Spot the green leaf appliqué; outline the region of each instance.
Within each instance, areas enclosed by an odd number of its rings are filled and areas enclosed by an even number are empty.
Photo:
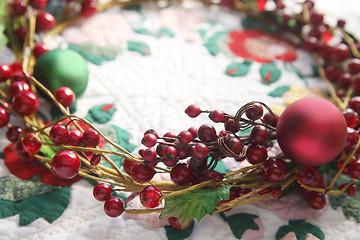
[[[194,217],[199,221],[207,214],[212,215],[216,206],[220,201],[229,199],[229,190],[231,186],[222,186],[215,189],[197,189],[193,191],[183,194],[179,196],[170,197],[165,199],[165,205],[160,215],[160,218],[177,217],[180,223],[183,227],[187,225]]]
[[[105,61],[112,61],[121,53],[122,49],[120,46],[108,46],[104,47],[96,46],[95,44],[91,43],[87,43],[80,45],[70,44],[68,48],[77,52],[90,62],[96,65],[100,65]]]
[[[204,45],[208,50],[211,55],[216,56],[219,52],[220,50],[218,46],[218,42],[220,38],[224,35],[228,33],[228,31],[224,31],[220,32],[217,32],[208,39],[204,44]]]
[[[276,97],[282,97],[284,93],[290,90],[290,86],[284,85],[282,86],[280,86],[275,89],[269,93],[268,94],[269,96]]]
[[[238,76],[242,76],[247,75],[250,69],[250,65],[251,67],[252,62],[248,60],[243,61],[245,62],[239,63],[230,63],[227,67],[225,71],[225,72],[228,76],[232,76],[234,77]]]
[[[69,203],[70,193],[70,187],[59,187],[54,190],[53,191],[34,196],[15,202],[3,200],[0,200],[0,218],[10,217],[18,214],[20,215],[19,222],[19,226],[24,226],[29,224],[39,218],[43,218],[51,223],[60,217],[67,207]]]
[[[294,232],[296,236],[297,240],[305,240],[308,233],[310,233],[316,237],[322,240],[325,238],[324,234],[320,228],[309,223],[304,220],[289,220],[289,225],[285,225],[279,228],[278,232],[276,234],[276,240],[280,239],[288,233],[290,232]]]
[[[281,71],[280,70],[276,65],[275,63],[271,62],[272,63],[262,65],[260,69],[260,73],[262,80],[263,83],[266,84],[270,84],[275,82],[279,79],[281,75]]]
[[[241,239],[245,231],[249,229],[255,230],[259,230],[259,226],[255,223],[254,219],[258,218],[258,216],[252,214],[242,213],[238,213],[240,214],[235,214],[224,218],[228,223],[231,230],[235,236],[236,238]]]
[[[151,51],[149,45],[144,42],[134,41],[128,41],[127,43],[129,52],[130,51],[133,51],[138,52],[144,56],[147,56],[151,54]]]
[[[177,230],[173,228],[170,226],[166,226],[164,227],[166,232],[166,237],[167,235],[168,240],[181,240],[185,239],[189,237],[193,231],[194,225],[195,225],[194,220],[189,227],[187,229],[183,230]]]
[[[87,115],[84,118],[93,123],[98,123],[102,124],[106,123],[111,120],[116,110],[117,110],[114,104],[101,104],[103,105],[98,105],[93,107],[89,110]]]

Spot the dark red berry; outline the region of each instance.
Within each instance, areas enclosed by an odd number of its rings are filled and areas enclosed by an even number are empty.
[[[167,146],[167,148],[166,146],[163,152],[163,155],[164,159],[171,160],[172,160],[176,159],[177,155],[177,149],[175,147],[171,146]]]
[[[326,200],[324,195],[320,193],[316,192],[312,192],[310,195],[309,200],[308,199],[310,207],[316,210],[319,210],[325,207],[326,203]]]
[[[160,138],[159,137],[157,133],[154,129],[149,129],[145,131],[144,135],[145,135],[149,133],[150,133],[156,136],[156,138]]]
[[[349,175],[354,178],[356,179],[360,179],[360,161],[359,159],[355,159],[357,160],[353,160],[349,165],[349,169],[348,167],[349,173]]]
[[[282,168],[275,165],[271,166],[266,169],[266,181],[271,182],[279,182],[284,178],[285,174],[284,170]]]
[[[71,89],[68,87],[59,87],[54,93],[55,98],[65,107],[70,107],[74,104],[75,100],[75,94],[72,89]]]
[[[329,81],[334,83],[337,82],[339,75],[343,73],[342,72],[341,69],[335,66],[331,65],[329,66],[327,66],[324,71],[325,71],[325,75],[326,77]]]
[[[190,156],[191,152],[191,148],[189,147],[184,147],[186,148],[181,148],[177,149],[177,156],[178,156],[180,160],[185,159]]]
[[[360,77],[358,77],[354,79],[352,85],[353,88],[355,93],[357,94],[355,95],[360,95]]]
[[[217,123],[222,122],[222,123],[226,123],[228,119],[227,119],[222,111],[215,110],[209,113],[209,117],[213,122]]]
[[[225,130],[233,133],[237,133],[239,130],[239,128],[237,127],[235,122],[234,119],[228,119],[228,121],[224,124]]]
[[[276,187],[278,188],[274,188],[272,191],[272,193],[273,197],[278,198],[282,195],[282,191],[281,187]]]
[[[27,28],[23,26],[21,26],[17,28],[14,33],[15,33],[16,38],[22,42],[24,41],[28,32]]]
[[[69,138],[69,132],[66,126],[65,126],[61,124],[56,124],[51,128],[50,133],[49,135],[51,140],[56,144],[66,144]]]
[[[346,142],[344,148],[344,150],[348,150],[346,151],[353,149],[357,143],[359,139],[359,133],[352,128],[347,127],[347,137]]]
[[[14,71],[11,77],[12,82],[23,81],[28,82],[28,77],[21,71],[23,70],[16,70],[18,71]]]
[[[12,106],[15,111],[19,114],[24,116],[29,115],[34,113],[38,110],[39,106],[39,101],[37,96],[32,92],[26,91],[22,91],[15,95],[12,102]]]
[[[302,47],[305,51],[312,52],[317,50],[318,44],[318,39],[315,37],[308,37],[304,39],[302,43]]]
[[[342,112],[345,119],[347,123],[347,126],[351,128],[355,128],[358,125],[359,121],[359,117],[357,113],[353,110],[349,108]]]
[[[157,138],[154,134],[150,133],[146,133],[148,134],[145,134],[141,141],[142,144],[147,147],[151,147],[155,146],[157,142]]]
[[[111,197],[113,189],[112,188],[109,183],[100,183],[96,185],[93,190],[93,195],[96,200],[101,201],[105,201]]]
[[[196,158],[201,160],[206,158],[208,156],[209,150],[208,146],[203,143],[197,143],[191,147],[191,151],[190,153],[192,157]]]
[[[37,162],[36,158],[30,155],[24,148],[23,142],[21,141],[20,141],[15,144],[15,150],[17,154],[21,161],[25,163],[26,164],[33,164]]]
[[[350,51],[349,47],[345,44],[343,43],[339,43],[334,49],[332,53],[332,58],[334,61],[341,62],[347,59],[350,55]]]
[[[29,4],[34,8],[39,10],[43,10],[47,5],[47,0],[29,0]]]
[[[30,134],[26,134],[22,140],[25,151],[32,155],[39,152],[41,147],[42,146],[37,137],[35,133],[28,133]]]
[[[353,197],[356,195],[357,191],[357,185],[355,184],[351,184],[347,190],[347,192],[348,196]]]
[[[20,92],[27,91],[31,91],[31,88],[29,84],[25,81],[15,81],[17,82],[12,82],[9,87],[7,91],[7,95],[9,100],[11,101],[15,95],[16,95]]]
[[[360,96],[354,96],[356,97],[352,97],[349,101],[349,107],[359,114],[360,116]]]
[[[354,58],[350,60],[347,65],[347,69],[349,74],[354,75],[360,73],[360,59],[356,58]],[[0,75],[1,77],[1,73]]]
[[[132,168],[136,165],[140,165],[140,163],[133,161],[132,161],[128,159],[124,159],[123,164],[123,168],[126,173],[130,175],[131,175]]]
[[[5,108],[1,106],[0,107],[0,128],[1,128],[7,125],[9,121],[10,117],[9,111]]]
[[[177,137],[181,145],[182,144],[184,145],[190,143],[193,139],[193,134],[192,136],[191,132],[187,131],[181,131]]]
[[[341,28],[345,28],[344,27],[346,23],[346,21],[342,19],[339,19],[337,22],[337,27]]]
[[[27,10],[26,6],[26,4],[27,6],[26,1],[22,0],[13,0],[12,4],[11,2],[11,6],[12,14],[15,16],[21,16],[25,14]]]
[[[99,133],[93,129],[89,128],[83,133],[83,137],[82,140],[85,145],[89,147],[95,147],[100,143],[101,139],[101,137]]]
[[[225,139],[225,143],[229,150],[233,152],[234,154],[239,155],[243,148],[242,142],[241,142],[239,138],[235,137],[228,137]]]
[[[52,169],[56,175],[62,178],[66,179],[70,179],[76,176],[78,173],[81,166],[81,162],[78,156],[75,152],[68,150],[63,150],[59,152],[53,157],[51,165],[52,165]]]
[[[175,133],[171,132],[167,132],[163,137],[167,139],[164,140],[167,142],[173,142],[177,140],[177,135]]]
[[[169,225],[170,223],[171,227],[177,230],[184,230],[190,227],[193,221],[192,219],[188,224],[183,227],[181,225],[179,221],[176,217],[171,217],[167,220],[169,220]]]
[[[197,136],[198,129],[194,127],[190,127],[188,130],[192,135],[193,139],[197,138],[198,134]]]
[[[33,50],[32,52],[35,58],[37,59],[44,54],[50,51],[48,47],[43,43],[39,43],[35,45]]]
[[[154,162],[156,160],[157,154],[155,149],[153,148],[148,148],[146,149],[145,149],[143,158],[144,158],[145,161],[150,162]]]
[[[90,161],[90,164],[93,166],[95,166],[99,164],[101,160],[101,154],[96,154],[93,156],[92,157]]]
[[[201,126],[200,127],[198,131],[198,137],[201,141],[208,142],[215,141],[217,138],[216,131],[214,127],[210,125],[206,124],[205,124]]]
[[[81,8],[81,15],[85,18],[89,18],[95,15],[97,11],[97,4],[96,0],[86,0],[82,3]]]
[[[180,163],[171,169],[170,173],[170,177],[173,182],[178,185],[183,186],[188,185],[192,182],[193,178],[193,173],[191,169],[187,165],[183,163]]]
[[[161,201],[162,194],[160,190],[160,189],[155,186],[151,185],[147,185],[149,186],[144,187],[142,191],[141,191],[139,195],[140,201],[143,206],[147,208],[154,208],[159,206]]]
[[[319,173],[316,168],[312,167],[305,167],[299,172],[298,176],[299,182],[304,185],[311,187],[322,187],[324,186],[324,182],[323,178]]]
[[[202,160],[195,158],[190,158],[189,163],[188,161],[189,167],[193,170],[191,171],[198,172],[199,172],[205,169],[207,165],[207,160],[205,159],[200,159]]]
[[[69,134],[67,144],[71,146],[82,146],[83,144],[82,140],[83,136],[83,134],[80,130],[76,129],[70,129],[68,130]]]
[[[3,82],[10,78],[12,74],[12,70],[9,65],[0,63],[0,82]]]
[[[261,118],[263,114],[263,109],[262,105],[258,104],[254,104],[247,110],[245,111],[246,115],[249,119],[254,121]]]
[[[338,78],[337,82],[340,87],[344,88],[348,88],[352,83],[352,78],[350,74],[348,73],[343,73],[339,75]]]
[[[110,197],[110,198],[106,200],[104,206],[104,210],[106,214],[107,215],[114,218],[120,216],[124,211],[124,205],[123,200],[117,197]]]
[[[6,137],[9,141],[14,142],[18,141],[20,136],[23,132],[22,128],[18,126],[11,126],[6,132]]]
[[[276,127],[278,119],[278,116],[276,115],[274,115],[269,112],[268,112],[266,113],[265,113],[262,119],[263,122],[273,127]]]
[[[246,157],[250,164],[256,164],[265,161],[267,158],[267,152],[266,148],[262,145],[252,144],[250,144],[247,149],[246,152]]]
[[[326,61],[328,61],[332,59],[332,52],[334,51],[334,47],[332,46],[328,43],[324,42],[325,43],[320,44],[317,50],[317,51],[320,56],[321,57]]]
[[[144,156],[145,149],[140,149],[139,148],[138,153],[141,157],[145,157]]]
[[[185,111],[185,112],[189,117],[194,118],[198,116],[201,112],[201,109],[197,106],[193,104],[189,106],[188,106]]]
[[[312,11],[310,15],[310,22],[314,25],[320,25],[323,21],[323,15],[318,13],[314,11]]]
[[[156,148],[156,153],[157,151],[158,156],[162,157],[163,156],[163,152],[164,150],[167,146],[163,144],[158,144]]]
[[[55,18],[51,13],[47,12],[44,11],[44,12],[39,13],[36,18],[36,30],[40,32],[47,32],[51,30],[55,27],[56,23],[56,19]]]
[[[142,184],[150,181],[156,173],[154,169],[145,165],[141,164],[136,164],[132,167],[131,174],[132,178],[137,182]]]
[[[266,127],[265,127],[261,125],[256,125],[252,130],[250,136],[253,142],[257,144],[262,144],[266,142],[268,138],[269,133]]]

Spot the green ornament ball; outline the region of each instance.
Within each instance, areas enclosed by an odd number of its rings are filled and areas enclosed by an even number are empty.
[[[81,96],[84,92],[87,86],[88,82],[88,69],[85,61],[83,57],[75,51],[67,49],[65,50],[57,49],[44,54],[36,62],[34,69],[34,77],[39,81],[52,92],[53,92],[60,87],[65,86],[71,88],[74,92],[77,97]]]

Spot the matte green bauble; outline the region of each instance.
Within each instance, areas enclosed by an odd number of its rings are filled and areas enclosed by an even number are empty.
[[[76,52],[71,50],[64,50],[58,49],[49,52],[41,56],[37,61],[34,67],[34,77],[47,87],[51,92],[53,92],[60,87],[66,86],[72,89],[77,97],[83,94],[87,86],[88,82],[88,71],[86,63],[83,57]]]

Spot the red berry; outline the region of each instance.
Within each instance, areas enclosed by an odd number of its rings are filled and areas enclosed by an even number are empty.
[[[81,15],[85,18],[89,18],[96,14],[97,10],[97,4],[96,0],[86,0],[82,3],[81,8]]]
[[[332,53],[332,58],[334,61],[341,62],[347,59],[350,55],[350,51],[349,47],[345,44],[343,43],[341,43],[335,47]]]
[[[342,72],[341,69],[335,66],[331,65],[329,66],[327,66],[324,71],[325,71],[325,75],[326,77],[329,81],[334,83],[337,82],[339,75],[343,73]]]
[[[250,144],[247,149],[246,152],[246,157],[250,164],[256,164],[265,161],[267,157],[267,152],[266,148],[262,145],[252,144]]]
[[[332,53],[334,50],[333,45],[332,47],[329,43],[323,42],[325,43],[320,44],[317,50],[317,51],[320,56],[321,57],[326,61],[328,61],[332,59]]]
[[[193,139],[193,134],[192,136],[191,132],[187,131],[182,131],[182,133],[181,131],[177,137],[181,145],[182,144],[184,145],[190,143]]]
[[[28,82],[28,77],[21,71],[23,70],[16,70],[18,71],[14,71],[11,77],[12,82],[23,81]]]
[[[348,196],[353,197],[356,195],[357,191],[357,185],[355,184],[351,184],[347,190],[347,192]]]
[[[198,137],[201,141],[208,142],[215,141],[217,138],[216,131],[214,127],[210,125],[206,124],[205,124],[201,126],[200,127],[198,131]]]
[[[191,127],[187,130],[192,134],[193,138],[193,139],[197,138],[197,135],[198,129],[194,127]]]
[[[197,143],[191,147],[191,151],[190,153],[192,157],[196,158],[201,160],[206,158],[208,156],[209,150],[208,146],[203,143]]]
[[[71,89],[68,87],[59,87],[54,93],[55,98],[65,107],[69,107],[73,105],[75,101],[75,94],[72,89]]]
[[[37,162],[36,158],[30,155],[25,149],[22,141],[20,141],[15,144],[15,150],[17,154],[21,161],[22,161],[26,164],[32,164]]]
[[[148,148],[144,151],[144,155],[143,157],[145,161],[150,162],[154,162],[156,160],[157,154],[155,149],[153,148]]]
[[[112,188],[109,184],[105,183],[100,183],[96,185],[93,190],[93,195],[96,200],[101,201],[105,201],[111,197],[113,189]]]
[[[317,50],[318,44],[318,39],[315,37],[308,37],[304,39],[302,43],[302,47],[305,51],[312,52]]]
[[[205,159],[200,159],[202,160],[195,158],[190,158],[189,163],[188,161],[189,167],[193,170],[191,171],[198,172],[199,172],[205,169],[207,165],[207,160]]]
[[[236,133],[239,131],[239,128],[237,127],[235,122],[234,119],[228,119],[228,121],[224,124],[225,130],[229,132]]]
[[[71,146],[82,146],[83,144],[82,140],[83,136],[83,134],[80,130],[76,129],[70,129],[68,130],[69,134],[67,144]]]
[[[316,192],[312,192],[310,195],[309,200],[308,199],[310,207],[316,210],[319,210],[325,207],[326,203],[326,200],[324,195],[320,193]]]
[[[132,167],[131,174],[132,178],[137,182],[142,184],[150,181],[156,173],[154,169],[143,164],[136,164]]]
[[[21,16],[25,14],[27,10],[26,6],[26,4],[27,6],[26,1],[22,0],[13,0],[12,4],[11,2],[11,6],[12,14],[15,16]]]
[[[241,142],[239,138],[235,137],[228,137],[225,139],[225,143],[226,145],[229,149],[230,150],[237,155],[239,155],[243,148],[242,142]]]
[[[150,129],[148,130],[143,134],[145,135],[149,133],[150,133],[156,136],[156,138],[160,138],[159,137],[157,133],[154,129]]]
[[[147,147],[151,147],[155,146],[157,142],[157,138],[154,134],[150,133],[146,133],[148,134],[145,134],[141,141],[141,143]]]
[[[10,115],[9,116],[9,111],[5,108],[1,106],[0,107],[0,128],[1,128],[7,125],[9,121]]]
[[[312,167],[304,167],[299,173],[298,175],[299,181],[302,184],[311,187],[322,187],[324,186],[324,182],[323,178],[318,172],[316,168]]]
[[[275,158],[271,157],[269,158],[265,161],[263,165],[265,168],[266,169],[272,166],[276,166],[281,168],[285,173],[287,169],[287,166],[284,160],[280,158]]]
[[[184,159],[190,156],[191,152],[191,148],[189,147],[183,147],[185,148],[181,148],[177,149],[177,156],[178,156],[180,160]]]
[[[343,149],[348,151],[354,148],[357,143],[359,139],[359,133],[352,128],[347,127],[347,135],[346,142],[344,147],[345,148]]]
[[[152,185],[147,185],[149,186],[144,187],[142,191],[141,191],[139,195],[140,201],[143,206],[147,208],[154,208],[160,205],[160,200],[162,196],[160,189]]]
[[[272,191],[272,193],[273,197],[278,198],[282,195],[282,191],[281,187],[276,187],[278,188],[274,188]]]
[[[354,75],[360,73],[360,59],[356,58],[354,58],[350,60],[347,65],[347,69],[349,74]],[[1,73],[0,75],[1,77]]]
[[[36,18],[36,30],[38,30],[40,32],[47,32],[51,30],[55,27],[56,23],[56,19],[55,18],[51,13],[47,12],[44,11],[44,12],[39,13]]]
[[[83,137],[82,140],[85,145],[89,147],[95,147],[100,144],[101,138],[101,137],[99,133],[93,129],[89,128],[83,133]]]
[[[32,52],[35,58],[37,59],[44,54],[50,51],[48,47],[46,47],[46,45],[42,43],[39,43],[35,45]]]
[[[163,156],[163,152],[164,150],[167,146],[163,144],[158,144],[156,148],[156,153],[157,151],[158,156],[162,157]]]
[[[349,172],[349,175],[354,178],[356,179],[360,179],[360,161],[359,159],[355,159],[357,160],[354,160],[350,163],[348,168]]]
[[[26,134],[24,138],[22,139],[24,150],[30,154],[32,154],[31,155],[39,152],[42,145],[41,144],[38,140],[38,139],[35,133],[28,133],[30,134]]]
[[[359,121],[359,117],[357,113],[353,110],[349,108],[342,112],[346,121],[348,127],[353,128],[354,128],[358,125]]]
[[[169,220],[169,225],[170,223],[171,227],[177,230],[184,230],[190,227],[193,221],[192,219],[189,223],[190,224],[188,224],[183,227],[181,225],[179,221],[176,217],[171,217],[167,220]]]
[[[31,91],[31,88],[29,84],[25,81],[15,81],[17,82],[12,82],[9,87],[7,91],[7,95],[9,100],[11,101],[15,95],[19,93],[19,92],[26,91]]]
[[[110,217],[114,218],[120,216],[124,211],[124,205],[123,200],[117,197],[110,197],[105,201],[104,208],[105,213]]]
[[[93,156],[92,157],[90,161],[90,164],[93,166],[95,166],[99,164],[101,160],[101,154],[96,154]]]
[[[320,25],[323,21],[323,15],[318,13],[314,11],[312,11],[310,15],[310,22],[314,25]]]
[[[136,165],[140,165],[140,163],[133,161],[132,161],[128,159],[124,159],[123,164],[123,168],[126,173],[130,175],[131,175],[132,168]]]
[[[216,110],[213,111],[209,113],[209,117],[213,122],[218,123],[220,122],[225,123],[227,122],[228,118],[225,117],[223,112]]]
[[[176,159],[177,155],[177,149],[175,147],[171,146],[167,146],[163,151],[163,153],[164,159],[171,160],[172,160]]]
[[[10,78],[12,74],[12,70],[9,65],[4,64],[0,64],[0,82],[3,82]]]
[[[271,166],[266,169],[266,181],[271,182],[279,182],[284,178],[285,174],[284,170],[282,168],[275,165]]]
[[[28,32],[27,28],[23,26],[21,26],[17,28],[14,33],[15,33],[16,38],[22,42],[23,41],[24,41]]]
[[[78,156],[75,152],[68,150],[63,150],[59,152],[53,157],[52,164],[52,169],[55,173],[58,176],[65,179],[70,179],[76,176],[78,173],[81,166],[81,162]]]
[[[346,23],[346,21],[342,19],[339,19],[337,22],[337,27],[341,28],[345,28],[344,27]]]
[[[171,132],[167,132],[163,137],[168,139],[165,139],[166,142],[173,142],[177,140],[177,135],[175,133]]]
[[[12,102],[12,106],[15,111],[21,115],[29,115],[34,113],[38,110],[39,106],[39,101],[37,96],[32,92],[27,91],[23,91],[21,92],[20,92],[14,97]]]
[[[183,163],[180,163],[171,169],[170,173],[170,177],[173,182],[178,185],[182,186],[189,185],[193,179],[193,173],[191,169],[187,165]]]
[[[29,0],[29,4],[34,8],[39,10],[43,10],[47,5],[47,0]]]
[[[352,97],[349,101],[349,108],[353,109],[356,113],[357,112],[358,115],[360,115],[360,96],[354,96],[356,97]]]
[[[65,126],[61,124],[55,124],[51,129],[49,134],[51,141],[52,141],[56,144],[66,144],[69,138],[69,132],[66,126]]]
[[[261,125],[256,125],[252,130],[250,136],[253,142],[257,144],[262,144],[266,142],[268,138],[269,133],[266,127],[265,127]]]
[[[185,111],[185,112],[189,117],[194,118],[198,116],[201,112],[201,109],[197,106],[193,104],[189,106],[188,106]]]
[[[11,126],[6,132],[6,138],[10,141],[14,143],[14,142],[18,141],[20,136],[23,132],[22,128],[18,126]]]
[[[249,119],[254,121],[261,118],[263,114],[263,109],[262,105],[258,104],[254,104],[247,110],[245,111],[246,115]]]
[[[338,78],[337,82],[340,87],[344,88],[348,88],[352,83],[352,78],[350,74],[347,73],[343,73],[339,75]]]

